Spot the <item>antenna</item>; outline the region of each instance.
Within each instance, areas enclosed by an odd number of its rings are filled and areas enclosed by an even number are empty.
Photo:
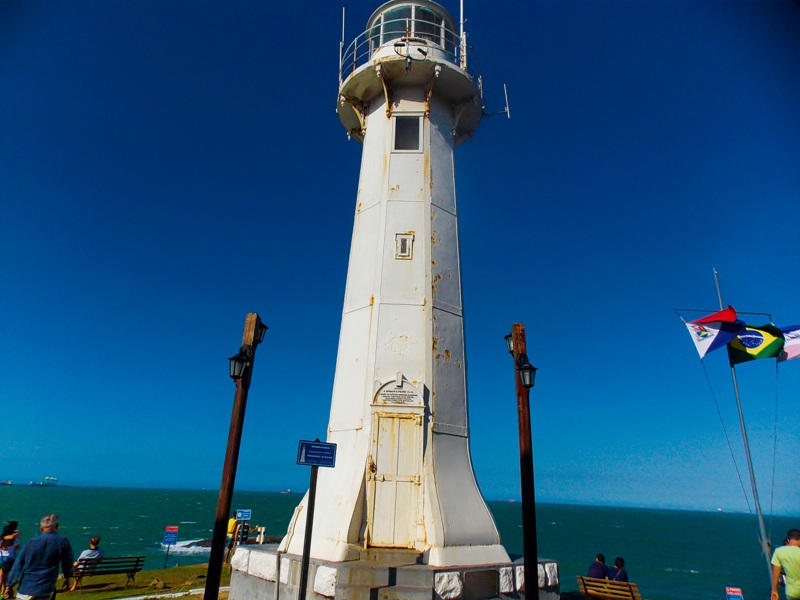
[[[342,10],[342,35],[340,43],[339,52],[339,80],[340,86],[342,79],[342,63],[343,53],[345,45],[345,8],[343,5]]]
[[[507,88],[506,83],[503,84],[504,90],[505,104],[505,108],[500,111],[488,112],[484,111],[483,115],[489,117],[487,116],[502,114],[506,114],[508,119],[510,119],[510,111],[508,99]]]

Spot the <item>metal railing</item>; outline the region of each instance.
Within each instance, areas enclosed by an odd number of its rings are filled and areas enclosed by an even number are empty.
[[[345,79],[361,66],[369,62],[372,55],[382,47],[390,45],[394,46],[397,41],[422,43],[441,52],[447,60],[460,67],[465,68],[465,44],[458,33],[448,29],[442,24],[420,19],[403,18],[379,22],[361,34],[345,49],[343,41],[340,48],[339,83],[340,87]]]

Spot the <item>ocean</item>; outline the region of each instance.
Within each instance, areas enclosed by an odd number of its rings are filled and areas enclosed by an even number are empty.
[[[537,504],[538,556],[559,561],[562,592],[576,591],[575,575],[584,574],[598,552],[604,553],[609,565],[616,556],[624,556],[631,581],[638,583],[647,600],[678,600],[725,599],[725,586],[741,587],[745,600],[761,600],[770,596],[767,568],[758,548],[756,519],[753,515],[705,512],[547,504]],[[0,486],[0,521],[18,520],[23,541],[37,533],[40,516],[54,511],[61,516],[60,532],[69,537],[76,554],[88,547],[89,537],[98,534],[108,555],[146,554],[146,569],[207,562],[209,549],[191,544],[211,537],[218,494],[218,490],[186,490],[5,486]],[[251,525],[265,526],[267,535],[283,536],[301,493],[235,492],[232,507],[252,510]],[[512,556],[522,552],[521,504],[510,502],[489,502],[504,544]],[[768,530],[777,545],[790,527],[798,527],[800,518],[776,517],[767,519]],[[167,553],[161,543],[166,525],[179,526],[178,544]]]

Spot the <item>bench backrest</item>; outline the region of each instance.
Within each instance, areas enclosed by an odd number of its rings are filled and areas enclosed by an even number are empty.
[[[85,558],[79,560],[74,570],[74,575],[89,575],[95,573],[114,571],[124,572],[125,571],[141,571],[143,567],[145,556],[123,556],[121,557]]]
[[[633,583],[614,581],[605,579],[577,576],[581,594],[588,597],[593,597],[614,600],[642,600],[637,584]]]

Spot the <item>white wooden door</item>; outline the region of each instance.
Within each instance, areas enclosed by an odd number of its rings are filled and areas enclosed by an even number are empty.
[[[414,548],[415,542],[420,488],[422,419],[420,415],[376,412],[373,427],[373,450],[367,476],[371,485],[368,521],[369,531],[369,545],[376,547]]]

